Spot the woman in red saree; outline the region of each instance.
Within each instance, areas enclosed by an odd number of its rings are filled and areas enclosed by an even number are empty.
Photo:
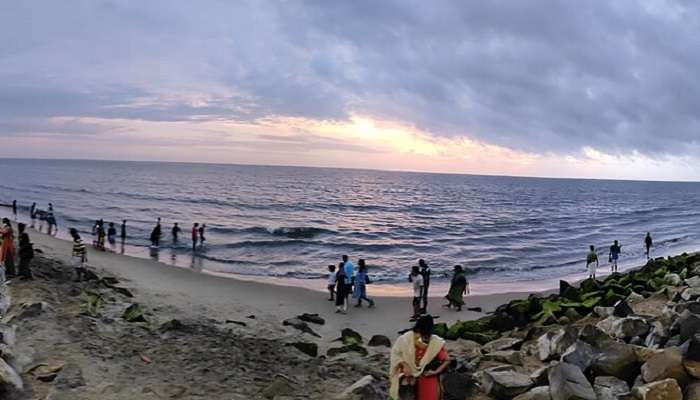
[[[443,400],[443,393],[439,376],[450,366],[444,340],[437,336],[432,334],[434,323],[433,318],[428,315],[420,318],[413,330],[406,333],[398,338],[392,349],[391,358],[391,373],[390,400],[402,400],[400,393],[406,390],[406,386],[412,386],[412,391],[416,400]]]
[[[15,258],[15,248],[13,240],[13,231],[9,219],[3,218],[1,227],[0,228],[0,236],[2,239],[2,243],[0,246],[0,262],[3,266],[7,277],[13,277],[15,274],[14,262]]]

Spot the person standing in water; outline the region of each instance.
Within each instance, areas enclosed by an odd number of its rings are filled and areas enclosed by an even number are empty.
[[[110,222],[108,226],[107,235],[107,239],[109,243],[113,251],[116,243],[116,239],[117,231],[114,223]]]
[[[36,202],[33,202],[30,208],[30,212],[31,226],[33,228],[35,227],[36,213]]]
[[[85,270],[85,264],[87,261],[87,251],[86,247],[81,238],[78,232],[75,228],[70,228],[70,234],[73,239],[72,256],[71,261],[76,273],[76,282],[80,282],[83,278]]]
[[[203,246],[206,239],[204,234],[205,232],[206,224],[203,223],[200,227],[199,230],[199,237],[200,245]]]
[[[162,234],[160,219],[159,217],[156,225],[152,231],[150,238],[152,248],[158,248],[160,243],[160,239]]]
[[[30,263],[34,256],[33,246],[26,231],[26,226],[22,223],[18,223],[19,247],[19,274],[22,280],[29,280],[33,279],[30,267]]]
[[[427,313],[428,299],[428,294],[430,282],[431,269],[423,258],[419,260],[420,273],[423,278],[423,292],[421,295],[421,313],[423,314]]]
[[[177,222],[175,222],[171,230],[172,238],[172,240],[175,244],[178,240],[178,238],[180,231],[181,233],[181,229],[179,226]]]
[[[420,268],[417,266],[413,266],[411,272],[409,276],[409,280],[412,284],[413,292],[413,298],[412,302],[413,308],[413,314],[410,321],[416,321],[420,317],[421,313],[421,298],[423,293],[424,285],[423,277],[420,273]]]
[[[586,266],[590,279],[596,279],[596,271],[599,265],[598,257],[594,246],[590,244],[588,255],[587,253]]]
[[[651,258],[650,255],[650,251],[653,244],[653,241],[651,236],[649,232],[648,231],[644,240],[645,247],[646,251],[645,252],[647,260]]]
[[[46,219],[48,226],[48,234],[51,235],[53,231],[53,235],[57,234],[57,225],[56,221],[53,207],[52,203],[48,203],[48,209]]]
[[[617,240],[615,240],[613,244],[610,248],[609,256],[609,260],[611,265],[611,273],[619,272],[618,271],[618,262],[619,256],[621,252],[621,244],[620,246]]]
[[[125,242],[127,235],[127,220],[123,220],[121,226],[121,239],[122,243]]]
[[[192,246],[193,252],[196,248],[196,247],[198,240],[199,228],[198,230],[199,225],[198,223],[194,223],[191,232]]]
[[[371,281],[368,275],[367,271],[367,267],[364,259],[360,259],[358,262],[358,271],[355,277],[353,294],[353,298],[357,299],[357,303],[354,307],[358,308],[362,307],[362,302],[363,300],[369,303],[369,307],[372,308],[375,306],[375,302],[367,297],[366,291],[366,287]]]
[[[12,211],[15,222],[17,219],[17,200],[13,200],[12,203]]]

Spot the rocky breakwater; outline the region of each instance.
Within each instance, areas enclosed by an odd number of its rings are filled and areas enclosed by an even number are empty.
[[[17,370],[17,366],[14,349],[16,341],[16,327],[7,320],[6,316],[11,304],[11,300],[9,288],[4,279],[4,273],[0,280],[0,398],[8,398],[22,391],[24,386],[21,378]]]
[[[493,314],[478,320],[437,325],[437,333],[447,339],[452,356],[456,358],[456,371],[463,373],[471,384],[465,391],[468,399],[576,400],[700,400],[700,255],[684,254],[673,258],[653,260],[640,269],[624,274],[614,274],[601,281],[586,280],[575,286],[561,281],[559,293],[545,297],[533,296],[500,306]]]

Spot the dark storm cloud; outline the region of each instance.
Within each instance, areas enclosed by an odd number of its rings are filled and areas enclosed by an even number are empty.
[[[345,120],[353,113],[403,121],[442,136],[467,136],[512,148],[538,152],[574,153],[588,145],[618,155],[636,150],[649,155],[683,152],[688,143],[700,144],[700,85],[696,76],[700,68],[700,12],[694,2],[638,1],[530,1],[356,1],[236,2],[23,2],[5,6],[0,13],[0,34],[11,39],[0,42],[0,115],[4,118],[43,119],[58,116],[87,116],[168,121],[196,119],[226,119],[248,122],[266,116],[295,116],[319,119]],[[205,94],[203,101],[193,102],[187,96]]]

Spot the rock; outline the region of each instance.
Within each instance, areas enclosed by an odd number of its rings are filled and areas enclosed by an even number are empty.
[[[594,308],[594,312],[598,317],[605,318],[612,316],[614,312],[614,307],[609,307],[597,306],[595,307]]]
[[[122,316],[122,318],[128,322],[145,322],[147,321],[145,317],[142,309],[139,304],[133,303],[127,307]]]
[[[228,319],[224,321],[226,322],[224,323],[228,324],[232,324],[237,325],[243,327],[247,327],[247,323],[243,322],[244,321],[230,320]]]
[[[694,378],[696,379],[700,379],[700,334],[696,334],[690,339],[688,343],[688,347],[686,352],[684,361],[683,361],[686,372]]]
[[[454,372],[448,372],[442,375],[442,382],[444,394],[444,400],[462,400],[466,399],[470,389],[474,386],[474,382],[470,374]]]
[[[283,375],[279,374],[274,377],[269,385],[261,392],[262,396],[268,399],[273,399],[279,396],[284,396],[293,394],[295,390],[295,382]]]
[[[635,396],[641,400],[683,400],[681,389],[677,382],[671,379],[661,381],[653,382],[639,387],[635,389]]]
[[[675,286],[680,286],[683,282],[681,277],[677,274],[673,273],[667,273],[663,278],[664,283],[668,285]]]
[[[548,376],[550,385],[550,393],[552,400],[596,400],[596,395],[593,388],[586,378],[582,371],[577,366],[563,362],[550,368]]]
[[[636,355],[632,346],[625,344],[609,340],[604,342],[599,343],[597,347],[594,344],[594,348],[596,355],[591,366],[593,371],[596,376],[614,376],[626,381],[630,381],[639,374],[639,365]]]
[[[20,306],[20,310],[16,318],[22,319],[27,318],[33,318],[38,316],[50,310],[50,306],[45,302],[36,302],[34,303],[25,303]]]
[[[691,287],[687,288],[681,292],[681,298],[686,301],[694,300],[700,297],[700,287]]]
[[[85,381],[83,377],[81,368],[76,364],[68,363],[61,369],[55,381],[56,388],[64,390],[77,388],[85,385]]]
[[[361,335],[357,332],[349,328],[344,328],[341,332],[341,336],[340,340],[347,345],[356,343],[361,344],[363,343],[363,339]]]
[[[340,400],[363,400],[365,399],[370,400],[381,399],[378,390],[373,385],[375,380],[371,375],[367,375],[362,378],[351,385],[333,399]]]
[[[512,400],[551,400],[550,391],[549,386],[540,386],[533,388],[527,392],[517,396]]]
[[[468,307],[467,310],[470,311],[480,313],[483,311],[481,307]]]
[[[358,353],[364,356],[368,356],[368,351],[361,345],[357,343],[354,343],[337,348],[331,348],[327,350],[327,357],[334,357],[340,354],[352,352]]]
[[[689,311],[691,310],[684,310],[680,315],[677,321],[679,328],[680,341],[683,342],[693,337],[696,333],[700,332],[700,315],[694,314]]]
[[[685,280],[685,284],[692,288],[696,288],[700,287],[700,276],[694,276]]]
[[[505,370],[497,368],[492,368],[484,371],[482,387],[487,394],[498,399],[510,399],[518,395],[526,392],[532,385],[532,380],[526,375],[510,370]]]
[[[301,331],[301,332],[309,334],[316,337],[322,337],[312,330],[306,322],[302,321],[298,318],[292,318],[283,321],[283,326],[290,326]]]
[[[628,316],[633,314],[634,313],[632,309],[629,305],[625,300],[619,300],[613,307],[613,316],[620,317],[628,317]]]
[[[614,336],[614,331],[613,327],[616,322],[620,320],[620,317],[610,316],[598,322],[595,326],[600,330],[609,336]]]
[[[537,339],[538,356],[541,361],[546,361],[558,357],[570,346],[577,340],[578,330],[574,327],[569,327],[548,332]]]
[[[662,347],[668,340],[668,333],[666,329],[663,324],[659,321],[654,321],[651,326],[650,331],[647,336],[644,343],[645,346],[653,349]]]
[[[647,362],[651,357],[663,351],[659,349],[651,349],[643,346],[637,345],[632,345],[632,347],[639,363],[643,364]]]
[[[646,383],[658,381],[671,378],[674,379],[682,385],[689,380],[683,365],[683,356],[679,348],[674,347],[668,348],[658,353],[653,355],[642,365],[641,369],[642,377]]]
[[[626,298],[627,302],[632,303],[638,303],[644,300],[645,298],[644,296],[635,292],[631,292]]]
[[[700,400],[700,382],[696,382],[691,384],[686,388],[686,391],[684,399],[687,400]]]
[[[312,323],[320,325],[324,325],[326,321],[317,314],[311,314],[305,313],[297,317],[301,320],[305,322]]]
[[[594,385],[594,389],[598,400],[618,400],[618,395],[630,392],[629,385],[624,381],[612,376],[600,376],[595,378]]]
[[[287,345],[295,348],[305,354],[311,357],[318,357],[318,345],[314,343],[304,342],[294,342]]]
[[[535,386],[548,386],[549,382],[548,381],[548,374],[549,366],[544,366],[537,369],[530,374],[530,378]]]
[[[3,386],[7,386],[11,387],[16,390],[21,391],[23,388],[23,384],[22,380],[17,372],[0,357],[0,392]]]
[[[622,339],[631,338],[637,336],[646,336],[650,329],[650,326],[644,318],[631,316],[625,318],[619,319],[613,322],[612,327],[613,336]]]
[[[594,348],[589,344],[580,340],[578,340],[567,349],[561,357],[561,361],[577,366],[583,371],[589,368],[595,356]]]
[[[10,346],[14,346],[16,341],[16,326],[10,325],[0,324],[0,343],[4,343]]]
[[[509,350],[514,348],[518,348],[520,344],[522,344],[523,340],[515,338],[505,337],[486,343],[482,348],[485,353],[489,353],[499,351]]]
[[[499,362],[507,364],[516,365],[522,365],[522,360],[520,352],[515,350],[507,350],[503,351],[497,351],[485,354],[481,360],[488,361],[492,361]]]
[[[183,323],[179,320],[177,319],[173,319],[168,321],[167,321],[160,325],[161,326],[157,329],[161,332],[173,331],[177,331],[181,330],[185,327]]]
[[[368,346],[373,347],[377,347],[381,346],[386,347],[391,347],[391,340],[387,337],[383,335],[375,335],[370,338],[370,339],[368,343]]]

